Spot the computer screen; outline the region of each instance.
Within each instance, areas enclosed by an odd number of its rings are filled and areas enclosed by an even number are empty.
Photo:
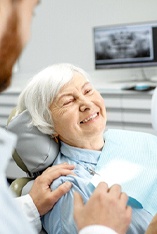
[[[157,66],[157,22],[150,22],[148,23],[142,23],[119,25],[94,27],[93,31],[95,59],[95,69],[116,68],[140,67],[153,66]]]

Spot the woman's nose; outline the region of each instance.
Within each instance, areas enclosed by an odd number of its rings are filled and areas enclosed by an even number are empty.
[[[89,99],[84,97],[85,98],[81,98],[80,103],[80,107],[79,108],[81,112],[83,112],[91,109],[92,103]]]

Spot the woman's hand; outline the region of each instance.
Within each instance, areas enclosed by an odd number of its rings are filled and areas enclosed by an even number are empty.
[[[74,194],[74,217],[76,221],[79,230],[87,226],[92,225],[103,225],[112,229],[118,233],[121,234],[125,234],[131,221],[131,217],[132,211],[131,207],[127,207],[128,196],[124,193],[121,192],[121,187],[118,185],[114,185],[109,189],[106,183],[102,182],[97,186],[97,187],[87,203],[84,206],[81,196],[77,193]]]
[[[74,169],[74,165],[70,165],[66,163],[61,164],[53,166],[46,169],[41,175],[36,178],[32,187],[29,194],[32,198],[34,203],[36,206],[38,210],[40,215],[43,215],[53,208],[54,205],[58,200],[61,197],[71,189],[72,184],[68,181],[59,186],[56,190],[52,191],[50,187],[51,183],[56,179],[61,176],[65,176],[71,174],[75,174],[71,171]]]

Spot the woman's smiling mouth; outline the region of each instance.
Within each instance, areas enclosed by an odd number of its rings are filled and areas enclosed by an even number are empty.
[[[80,124],[86,123],[96,118],[99,114],[98,112],[96,113],[95,113],[89,117],[80,122]]]

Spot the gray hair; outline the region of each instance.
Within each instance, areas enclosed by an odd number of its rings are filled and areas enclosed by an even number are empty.
[[[52,120],[50,109],[49,109],[51,104],[61,88],[73,78],[74,72],[77,72],[81,74],[88,80],[88,74],[82,69],[71,64],[61,63],[63,64],[55,64],[46,68],[33,77],[26,87],[21,93],[19,97],[17,108],[17,114],[18,114],[26,110],[28,110],[32,118],[32,124],[38,128],[42,133],[47,134],[51,136],[55,134],[53,119]]]

